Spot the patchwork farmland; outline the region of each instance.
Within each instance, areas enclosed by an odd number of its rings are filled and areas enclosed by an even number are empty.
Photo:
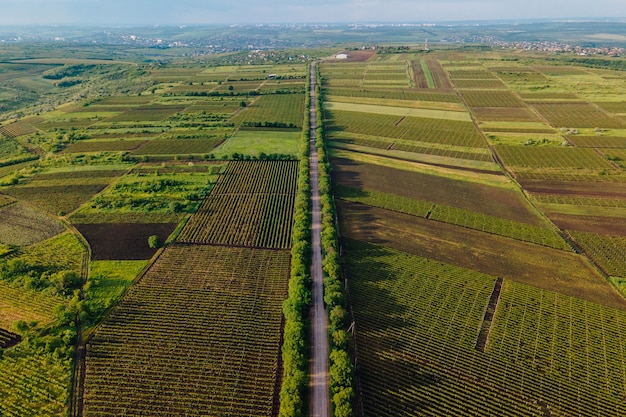
[[[326,147],[330,153],[346,278],[349,288],[353,319],[357,385],[356,410],[360,416],[456,415],[566,416],[619,416],[626,412],[623,401],[626,383],[621,371],[624,360],[621,325],[626,307],[624,296],[624,206],[623,128],[619,105],[593,101],[592,81],[601,77],[582,67],[503,62],[507,57],[465,53],[460,60],[443,51],[422,55],[407,51],[393,57],[395,66],[404,61],[416,83],[410,90],[391,81],[373,87],[365,82],[370,69],[384,65],[389,56],[375,56],[360,64],[322,63]],[[410,114],[406,109],[442,109],[440,97],[453,93],[460,100],[456,121],[437,111]],[[622,86],[615,80],[615,101]],[[582,77],[587,77],[587,87],[579,88]],[[549,84],[545,91],[536,87]]]
[[[334,416],[625,416],[626,230],[626,135],[623,75],[615,70],[590,68],[554,55],[549,63],[539,54],[449,48],[427,51],[413,49],[348,51],[349,59],[323,59],[319,64],[316,130],[320,165],[325,295],[329,319],[331,404]],[[162,59],[123,61],[60,60],[12,63],[28,67],[38,89],[52,76],[71,85],[64,99],[7,116],[0,126],[0,375],[0,416],[83,416],[166,415],[267,416],[306,415],[309,281],[308,150],[309,117],[307,51],[281,60],[268,50],[179,58],[154,50]]]
[[[197,64],[192,68],[175,67],[142,73],[155,86],[147,91],[143,80],[129,80],[126,86],[136,93],[97,95],[1,126],[0,153],[0,286],[0,341],[7,350],[0,357],[0,370],[5,377],[0,386],[0,414],[10,416],[86,416],[147,414],[194,415],[277,415],[282,378],[283,302],[287,297],[302,122],[304,115],[306,66],[299,64],[268,66],[227,66],[210,69]],[[287,79],[268,80],[266,72],[279,73]],[[138,349],[148,343],[153,350]]]

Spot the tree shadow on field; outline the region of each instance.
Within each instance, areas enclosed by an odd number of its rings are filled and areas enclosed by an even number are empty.
[[[325,131],[330,132],[340,132],[345,130],[345,128],[337,123],[336,119],[331,111],[324,109],[322,113]]]
[[[377,232],[377,227],[378,218],[373,211],[373,207],[365,204],[343,200],[337,200],[336,203],[338,217],[340,225],[340,232],[341,236],[351,237],[371,243],[381,244],[385,244],[386,240]]]
[[[389,252],[383,247],[344,237],[342,243],[344,250],[345,268],[355,322],[357,362],[356,375],[359,381],[363,406],[363,415],[399,415],[410,414],[432,407],[424,388],[438,382],[441,377],[435,374],[422,364],[425,359],[417,357],[410,346],[413,323],[409,320],[410,313],[409,309],[398,296],[387,289],[396,280],[401,279],[388,261]],[[414,393],[414,397],[407,397],[406,393]]]
[[[331,173],[331,177],[334,184],[348,185],[349,186],[361,189],[363,185],[361,178],[361,174],[357,171],[351,169],[350,167],[360,165],[359,163],[347,158],[334,157],[329,159],[332,168]]]

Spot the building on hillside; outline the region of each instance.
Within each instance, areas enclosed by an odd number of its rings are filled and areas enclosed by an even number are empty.
[[[348,57],[348,55],[344,53],[342,53],[335,55],[335,58],[338,59],[347,59]]]

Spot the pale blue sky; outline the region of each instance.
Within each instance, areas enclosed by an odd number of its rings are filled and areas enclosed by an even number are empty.
[[[608,17],[626,17],[626,0],[374,0],[62,0],[0,0],[0,25],[15,24],[110,24],[114,25],[151,24],[273,23],[354,22],[417,22],[500,19]]]

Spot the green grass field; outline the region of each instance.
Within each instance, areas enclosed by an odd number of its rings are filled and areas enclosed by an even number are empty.
[[[286,131],[267,129],[269,130],[240,130],[213,151],[217,158],[221,158],[229,156],[235,153],[243,155],[258,156],[262,153],[267,155],[274,154],[283,154],[297,156],[299,151],[298,147],[301,131]]]

